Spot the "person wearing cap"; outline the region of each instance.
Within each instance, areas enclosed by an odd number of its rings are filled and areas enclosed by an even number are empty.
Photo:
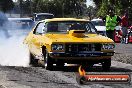
[[[121,18],[119,16],[115,15],[113,11],[112,10],[111,8],[109,11],[109,14],[105,17],[103,19],[104,22],[105,20],[106,32],[107,37],[111,38],[114,42],[115,38],[114,40],[115,27],[119,24],[120,21],[121,23]]]
[[[126,13],[122,16],[121,21],[121,25],[122,29],[121,27],[123,33],[122,38],[122,43],[126,43],[127,30],[128,26],[128,14]]]

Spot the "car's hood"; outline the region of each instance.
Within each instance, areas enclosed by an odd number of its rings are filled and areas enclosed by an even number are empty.
[[[75,42],[80,43],[113,43],[113,40],[107,37],[95,34],[87,34],[83,37],[82,38],[78,38],[73,36],[69,36],[68,34],[46,34],[42,37],[45,37],[44,40],[45,38],[44,42],[45,40],[48,44],[57,43],[77,43]]]
[[[106,31],[106,27],[104,26],[96,26],[94,27],[98,30],[96,31]]]

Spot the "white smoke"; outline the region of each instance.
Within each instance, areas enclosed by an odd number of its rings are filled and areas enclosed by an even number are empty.
[[[0,28],[0,65],[5,66],[28,66],[29,62],[29,57],[28,53],[29,55],[28,49],[23,43],[23,41],[28,31],[20,30],[12,30],[12,28],[10,28],[9,23],[6,23],[6,27],[5,25],[1,27]],[[16,28],[19,27],[17,25],[13,27],[15,28],[16,26]],[[10,35],[8,36],[8,38],[6,34]],[[7,30],[3,30],[3,28],[5,29]]]
[[[1,39],[0,39],[2,42],[0,45],[0,64],[6,66],[28,66],[29,60],[28,55],[29,57],[27,47],[22,43],[24,38],[22,37],[18,38],[18,36],[13,36],[15,37],[12,37],[8,39],[3,39],[5,40]]]

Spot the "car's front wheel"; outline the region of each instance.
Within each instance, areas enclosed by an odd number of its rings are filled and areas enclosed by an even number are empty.
[[[49,55],[47,51],[43,51],[44,59],[44,66],[46,70],[52,70],[53,68],[53,63],[52,59]]]
[[[111,66],[111,58],[107,59],[102,61],[102,65],[103,71],[109,71]]]
[[[56,66],[59,67],[63,68],[64,66],[64,62],[60,61],[57,61]]]

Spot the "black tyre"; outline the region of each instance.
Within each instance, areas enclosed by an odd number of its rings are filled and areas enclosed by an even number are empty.
[[[52,59],[49,55],[47,51],[43,51],[44,59],[44,65],[46,70],[52,70],[53,68],[53,63]]]
[[[59,67],[64,67],[64,62],[58,61],[57,60],[56,66]]]
[[[34,66],[38,66],[38,60],[34,58],[33,53],[32,55],[31,51],[29,56],[30,60],[29,64]]]
[[[94,64],[90,63],[84,63],[80,65],[82,66],[82,68],[86,70],[87,69],[92,69],[92,68]]]
[[[103,71],[110,71],[111,63],[111,58],[109,59],[107,59],[102,62],[102,67]]]

